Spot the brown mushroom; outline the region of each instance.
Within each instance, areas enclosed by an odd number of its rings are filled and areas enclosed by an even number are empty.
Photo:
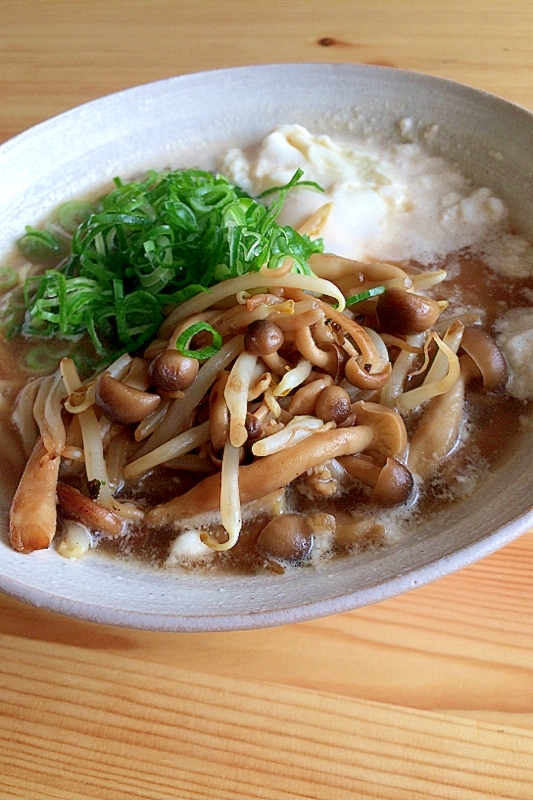
[[[253,414],[247,413],[246,417],[245,426],[247,431],[248,437],[248,442],[258,439],[263,433],[263,425],[261,420]]]
[[[150,364],[149,371],[149,377],[152,384],[159,390],[166,392],[171,392],[186,389],[192,384],[196,377],[199,369],[199,363],[198,359],[183,356],[178,350],[168,348],[154,358]]]
[[[346,362],[345,369],[345,376],[347,381],[358,388],[368,390],[373,390],[382,388],[388,380],[392,371],[392,365],[388,361],[380,372],[371,372],[369,367],[367,372],[366,365],[361,366],[357,357],[352,357]]]
[[[328,342],[320,345],[320,350],[326,353],[330,356],[330,362],[327,371],[335,383],[339,383],[344,377],[346,363],[348,362],[349,358],[348,354],[344,348],[335,342]]]
[[[57,483],[57,499],[60,507],[66,517],[80,522],[90,529],[114,536],[120,534],[122,527],[121,519],[108,509],[84,495],[75,488],[67,484]]]
[[[351,401],[347,391],[340,386],[334,385],[326,388],[319,394],[315,407],[315,415],[325,422],[334,422],[337,424],[344,422],[350,414],[351,410]]]
[[[390,288],[379,297],[376,308],[377,319],[387,332],[397,335],[406,335],[420,333],[430,329],[435,323],[440,315],[441,309],[437,302],[431,298],[413,293],[400,288]]]
[[[135,389],[124,384],[112,377],[109,372],[104,372],[96,382],[96,404],[111,421],[123,424],[138,423],[154,412],[161,402],[161,396]]]
[[[255,356],[265,356],[270,355],[278,351],[284,342],[284,335],[280,328],[274,323],[267,319],[260,319],[254,321],[248,326],[244,336],[244,350],[249,354]]]
[[[297,514],[283,514],[272,519],[260,533],[256,543],[257,549],[267,556],[275,560],[288,561],[298,561],[306,557],[312,548],[313,542],[313,537],[309,530],[304,516]]]
[[[334,380],[328,375],[324,375],[316,378],[317,373],[314,373],[315,379],[299,388],[291,397],[287,410],[292,415],[313,415],[317,399],[321,392],[328,386],[332,386]]]
[[[483,386],[486,391],[494,391],[504,387],[507,380],[507,367],[504,356],[488,332],[479,327],[469,326],[464,329],[460,347],[472,358],[483,379]]]
[[[39,436],[27,464],[13,499],[10,511],[10,540],[13,547],[19,552],[28,553],[35,550],[48,548],[56,532],[56,486],[61,457],[47,452],[41,437]]]
[[[412,491],[414,483],[412,474],[407,467],[394,458],[387,458],[384,466],[382,467],[363,457],[355,456],[347,456],[339,459],[339,463],[345,468],[348,474],[373,488],[370,498],[371,502],[384,506],[390,507],[407,501]]]
[[[403,454],[407,446],[407,433],[403,419],[398,412],[378,403],[359,401],[352,405],[352,410],[356,413],[358,425],[367,425],[373,428],[374,434],[373,440],[367,452],[370,456],[375,457],[382,465],[388,457],[394,458]]]
[[[132,358],[126,373],[121,379],[122,382],[131,387],[142,391],[146,391],[150,385],[149,368],[150,364],[149,361],[143,358],[136,357]]]
[[[461,376],[454,386],[442,395],[432,398],[411,438],[407,462],[409,469],[421,479],[426,480],[434,474],[440,462],[454,450],[459,438],[464,419],[464,407],[465,381],[471,374],[468,364],[466,369],[461,368]]]
[[[371,426],[361,425],[351,428],[339,428],[314,434],[294,445],[243,466],[239,469],[239,488],[241,503],[245,504],[287,485],[310,469],[331,459],[365,450],[379,434],[379,424]],[[219,473],[205,479],[186,493],[150,510],[146,517],[148,524],[159,525],[219,509],[221,481]]]
[[[262,360],[270,372],[282,378],[291,367],[292,366],[277,352],[269,354],[262,355]]]
[[[339,366],[340,362],[344,363],[344,359],[341,353],[341,349],[335,343],[327,343],[319,347],[314,340],[310,327],[302,327],[295,331],[295,344],[302,356],[312,364],[324,370],[335,378],[339,371]]]

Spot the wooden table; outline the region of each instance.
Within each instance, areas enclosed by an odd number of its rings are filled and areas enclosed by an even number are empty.
[[[451,577],[376,606],[309,623],[275,629],[236,633],[171,635],[110,628],[68,619],[4,597],[0,598],[0,798],[149,799],[306,798],[336,800],[347,798],[533,798],[533,536],[532,532],[505,549]],[[180,73],[234,65],[280,61],[335,61],[393,65],[448,77],[494,92],[533,109],[533,3],[501,0],[402,0],[268,0],[63,0],[1,0],[0,5],[0,141],[60,111],[109,92]]]

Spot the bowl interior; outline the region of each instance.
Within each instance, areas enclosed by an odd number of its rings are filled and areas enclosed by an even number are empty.
[[[7,254],[27,223],[36,224],[61,202],[105,186],[113,176],[131,177],[149,167],[215,166],[217,155],[230,146],[252,144],[262,139],[275,125],[298,122],[317,132],[400,140],[400,120],[409,119],[413,139],[426,144],[431,151],[455,161],[476,184],[488,186],[507,203],[515,230],[533,238],[533,223],[529,214],[533,190],[533,114],[497,98],[442,79],[385,68],[347,65],[293,64],[231,69],[174,78],[111,95],[61,115],[18,136],[0,148],[0,212],[3,222],[0,234],[0,254]],[[462,567],[518,536],[533,524],[529,470],[533,431],[528,430],[515,454],[488,477],[475,494],[427,521],[413,535],[387,549],[329,562],[320,568],[295,571],[288,576],[214,577],[142,569],[95,553],[77,563],[63,559],[52,550],[26,556],[13,552],[8,543],[6,522],[10,487],[0,487],[0,588],[31,603],[96,621],[164,630],[222,630],[281,624],[342,611],[378,601]]]

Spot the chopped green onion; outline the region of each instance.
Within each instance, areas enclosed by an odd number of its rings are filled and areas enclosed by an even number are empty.
[[[62,245],[56,236],[49,231],[36,229],[31,226],[26,226],[26,232],[18,241],[18,247],[23,256],[33,263],[43,263],[48,265],[58,261],[62,252]]]
[[[24,371],[34,374],[44,374],[53,372],[57,367],[62,357],[67,354],[68,350],[55,351],[43,343],[42,345],[37,345],[32,348],[19,360],[19,364]]]
[[[58,225],[69,234],[74,234],[80,224],[86,221],[90,215],[96,211],[96,206],[85,201],[73,200],[62,204],[56,211],[56,217]]]
[[[124,183],[117,177],[113,191],[100,199],[92,210],[85,203],[69,202],[57,211],[57,223],[65,230],[70,230],[78,219],[84,218],[73,233],[70,255],[59,267],[28,278],[25,284],[26,314],[17,331],[28,336],[59,336],[75,341],[87,335],[100,359],[108,362],[122,352],[134,352],[153,336],[163,320],[163,308],[180,303],[220,281],[260,270],[264,266],[274,269],[291,256],[295,273],[312,274],[308,262],[311,254],[323,251],[323,244],[275,222],[287,193],[300,182],[303,170],[298,170],[269,207],[255,200],[220,176],[198,169],[148,173],[146,180]],[[57,265],[62,254],[61,232],[41,231],[28,227],[19,244],[26,257],[47,267]]]
[[[349,297],[346,300],[346,307],[353,305],[362,301],[382,294],[386,291],[386,287],[382,286],[378,286]]]
[[[298,180],[298,182],[294,184],[292,188],[303,186],[307,186],[314,189],[322,193],[326,191],[317,183],[313,181],[302,181]],[[283,190],[286,187],[280,186],[276,186],[265,190],[260,194],[258,195],[258,199],[261,199],[270,195],[276,192]],[[303,171],[300,172],[303,174]]]
[[[222,338],[219,332],[206,322],[201,321],[192,325],[181,333],[176,343],[176,347],[182,355],[200,360],[205,360],[216,354],[220,349],[222,345]],[[201,331],[207,331],[212,335],[213,339],[211,344],[199,350],[191,350],[186,348],[193,337]]]
[[[17,273],[14,269],[5,266],[0,268],[0,294],[10,290],[16,286],[19,282],[19,278]]]

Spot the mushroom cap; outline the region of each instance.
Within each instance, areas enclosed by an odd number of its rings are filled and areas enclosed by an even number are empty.
[[[397,411],[377,403],[358,401],[352,407],[356,414],[357,423],[369,426],[374,432],[374,437],[371,444],[366,451],[369,456],[377,458],[383,464],[387,458],[395,458],[403,454],[407,446],[407,433],[403,419]]]
[[[304,516],[297,514],[282,514],[272,519],[260,533],[256,543],[257,548],[267,556],[275,560],[290,561],[298,561],[308,555],[313,545],[313,537],[309,530]]]
[[[462,349],[470,356],[481,373],[483,380],[483,386],[486,391],[494,391],[505,386],[508,374],[506,361],[502,353],[488,332],[477,326],[469,326],[464,329],[461,344]]]
[[[384,330],[395,335],[406,335],[424,332],[433,326],[440,314],[441,310],[437,302],[431,298],[413,293],[400,288],[390,288],[379,297],[376,308],[377,317]]]
[[[389,457],[380,472],[372,493],[370,497],[371,501],[383,506],[392,506],[406,502],[411,494],[414,484],[413,476],[407,467],[397,460]]]
[[[244,336],[244,349],[249,355],[260,356],[270,355],[278,351],[284,342],[284,335],[281,329],[274,323],[267,319],[258,319],[249,324]]]
[[[199,369],[199,362],[197,359],[183,356],[178,350],[167,348],[153,359],[149,367],[149,377],[153,385],[159,390],[169,392],[186,389],[192,384],[195,379]]]
[[[103,372],[96,382],[96,403],[106,416],[114,422],[122,424],[138,423],[154,412],[161,402],[161,396],[146,392],[131,387],[113,378],[109,372]]]
[[[315,413],[322,421],[327,422],[333,421],[338,424],[346,420],[351,412],[351,401],[349,396],[345,389],[338,385],[335,385],[324,388],[318,396],[315,406]]]
[[[364,455],[340,457],[339,461],[349,475],[373,488],[370,498],[371,502],[384,506],[393,506],[405,502],[409,497],[412,491],[414,483],[413,477],[409,469],[396,459],[387,457],[385,464],[381,467]]]

